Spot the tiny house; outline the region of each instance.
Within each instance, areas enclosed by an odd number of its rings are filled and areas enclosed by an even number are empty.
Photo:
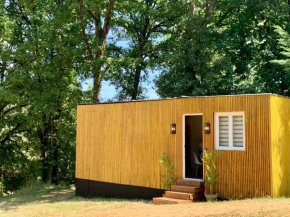
[[[159,161],[163,152],[170,158],[175,168],[176,177],[180,180],[202,182],[205,178],[205,168],[202,161],[202,156],[205,150],[222,150],[225,154],[217,160],[217,168],[219,179],[216,190],[222,198],[245,198],[269,196],[274,197],[290,195],[290,102],[288,98],[270,94],[256,94],[249,95],[189,97],[155,100],[79,105],[77,111],[76,181],[76,194],[87,197],[98,196],[133,198],[148,198],[162,195],[164,191],[161,186]]]

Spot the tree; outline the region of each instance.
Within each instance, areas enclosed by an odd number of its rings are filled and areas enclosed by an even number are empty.
[[[274,59],[280,58],[280,49],[276,40],[277,34],[275,31],[275,25],[289,25],[289,7],[288,2],[278,0],[261,2],[262,1],[249,1],[243,2],[229,1],[232,6],[223,11],[227,15],[219,25],[227,24],[227,28],[222,33],[222,38],[226,38],[229,39],[222,44],[224,49],[220,49],[229,57],[234,70],[233,71],[233,94],[242,93],[249,93],[270,92],[285,95],[284,89],[280,82],[283,78],[284,71],[282,67],[274,64],[270,61]]]
[[[281,28],[282,27],[277,26],[276,32],[278,33],[280,37],[278,40],[278,42],[282,50],[280,55],[284,56],[280,59],[274,60],[272,62],[277,64],[283,67],[284,68],[283,81],[281,78],[281,85],[285,86],[284,91],[284,95],[290,96],[290,36],[288,32]]]
[[[249,93],[270,92],[285,95],[289,94],[286,91],[288,82],[284,70],[281,66],[273,64],[272,60],[281,58],[280,49],[276,40],[277,36],[275,29],[276,24],[284,27],[289,26],[289,6],[287,2],[277,0],[273,1],[238,1],[234,0],[216,1],[205,0],[203,1],[192,1],[193,13],[186,16],[183,21],[179,26],[180,30],[177,32],[188,32],[191,34],[176,34],[176,40],[171,40],[170,47],[178,48],[164,53],[171,55],[165,56],[167,63],[156,82],[158,93],[163,97],[171,96],[190,95],[240,94]]]
[[[140,82],[146,82],[151,71],[158,68],[162,44],[165,39],[165,36],[171,33],[171,28],[178,23],[179,19],[182,15],[185,8],[185,4],[184,1],[170,1],[170,3],[165,0],[142,0],[138,1],[124,1],[122,5],[116,13],[118,18],[113,33],[116,38],[116,45],[118,41],[123,41],[127,44],[115,50],[115,56],[117,57],[113,63],[110,72],[107,77],[116,88],[118,91],[117,100],[135,100],[145,97],[144,93],[145,91]]]
[[[40,1],[29,4],[11,0],[13,1],[6,1],[5,10],[5,14],[12,22],[11,28],[14,33],[12,38],[4,37],[8,40],[5,49],[10,53],[7,62],[5,54],[1,55],[0,59],[4,60],[9,64],[5,71],[6,76],[5,85],[3,89],[6,93],[7,98],[13,97],[14,93],[16,99],[20,99],[20,102],[8,102],[8,108],[16,106],[22,109],[13,114],[19,118],[25,117],[26,122],[25,127],[28,133],[19,135],[29,144],[29,150],[20,150],[20,152],[25,152],[28,159],[38,159],[41,163],[39,167],[43,181],[49,180],[53,183],[57,184],[59,179],[59,157],[61,152],[68,151],[73,162],[74,156],[73,152],[74,148],[75,117],[76,105],[81,99],[80,85],[77,79],[77,73],[75,70],[78,57],[79,59],[77,39],[73,37],[78,25],[75,21],[70,9],[73,1]],[[8,126],[11,122],[3,122]],[[16,126],[22,123],[17,122]],[[36,170],[35,175],[39,175]]]
[[[217,1],[213,0],[206,0],[204,1],[190,1],[182,19],[176,27],[168,40],[163,52],[164,66],[160,75],[156,81],[157,91],[161,97],[174,97],[184,95],[200,95],[209,94],[210,91],[206,88],[204,88],[208,78],[212,76],[213,61],[220,61],[219,55],[215,52],[214,48],[216,39],[214,32],[215,30],[213,25],[215,20],[216,8]]]
[[[107,40],[112,24],[112,21],[114,17],[114,12],[115,0],[101,1],[92,1],[76,0],[79,8],[80,30],[83,41],[83,47],[87,52],[86,57],[88,62],[86,70],[88,75],[93,77],[93,102],[100,102],[100,97],[101,83],[104,75],[109,67],[106,50]]]
[[[4,5],[4,1],[1,1],[0,16],[0,164],[2,169],[1,174],[5,174],[6,177],[14,177],[14,180],[5,180],[5,190],[16,190],[30,177],[29,170],[30,167],[28,157],[24,151],[29,149],[29,145],[26,139],[29,130],[27,127],[28,120],[26,115],[27,111],[28,101],[26,97],[20,97],[25,92],[20,88],[19,88],[17,83],[11,83],[11,79],[10,68],[13,63],[12,51],[9,43],[14,37],[12,29],[13,29],[14,21],[11,17],[7,15]],[[22,175],[26,173],[26,176]]]

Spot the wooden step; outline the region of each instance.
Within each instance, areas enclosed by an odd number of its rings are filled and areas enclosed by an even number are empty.
[[[189,186],[200,187],[204,187],[204,182],[202,181],[194,181],[190,180],[178,179],[177,181],[177,185]]]
[[[165,193],[165,197],[170,198],[178,199],[187,200],[192,200],[193,198],[193,194],[180,192],[170,191],[166,191]]]
[[[203,201],[205,199],[204,192],[202,192],[195,194],[186,193],[180,192],[170,191],[166,191],[165,193],[165,197],[170,198],[179,199],[188,200],[199,201]]]
[[[171,198],[163,197],[156,197],[158,198],[153,198],[153,204],[157,205],[166,204],[185,204],[192,203],[192,201],[190,200],[183,200]]]
[[[199,193],[204,192],[204,187],[198,187],[188,186],[176,185],[172,185],[171,187],[171,191],[180,192],[195,194]]]
[[[199,192],[201,193],[193,194],[193,201],[203,201],[205,199],[204,192]]]

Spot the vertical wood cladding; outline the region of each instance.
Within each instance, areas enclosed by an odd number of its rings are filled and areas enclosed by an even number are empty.
[[[290,196],[290,100],[279,96],[271,96],[271,139],[272,143],[271,148],[272,172],[272,176],[273,184],[272,188],[274,197],[285,196]]]
[[[214,150],[214,112],[228,112],[245,111],[245,151],[224,151],[224,156],[216,162],[219,174],[219,182],[217,186],[217,191],[220,196],[228,198],[241,198],[268,195],[272,195],[271,181],[273,176],[271,168],[270,139],[270,95],[242,95],[240,96],[228,96],[206,97],[186,98],[138,102],[86,105],[78,105],[77,132],[76,178],[106,182],[155,188],[161,188],[160,179],[160,169],[159,162],[162,152],[166,153],[175,165],[177,178],[183,178],[183,115],[188,114],[203,113],[203,122],[210,122],[211,133],[203,135],[204,148]],[[170,125],[172,121],[176,123],[177,134],[170,134]]]

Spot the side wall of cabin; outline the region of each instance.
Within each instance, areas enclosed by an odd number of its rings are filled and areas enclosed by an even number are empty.
[[[246,151],[226,151],[222,158],[218,159],[217,166],[220,178],[217,187],[217,191],[220,196],[228,198],[238,198],[271,195],[271,183],[270,136],[269,126],[270,122],[270,95],[246,95],[243,96],[202,97],[141,102],[89,105],[78,105],[77,135],[76,179],[93,180],[102,182],[161,189],[159,160],[163,151],[169,156],[176,168],[176,174],[178,178],[183,178],[183,114],[203,113],[203,122],[210,122],[211,133],[203,135],[204,148],[214,150],[214,112],[224,112],[245,111],[245,135]],[[170,125],[172,121],[176,123],[177,130],[176,134],[170,134]]]
[[[271,134],[272,146],[271,151],[272,165],[273,195],[274,197],[285,196],[290,196],[290,99],[278,96],[273,95],[271,98]]]

